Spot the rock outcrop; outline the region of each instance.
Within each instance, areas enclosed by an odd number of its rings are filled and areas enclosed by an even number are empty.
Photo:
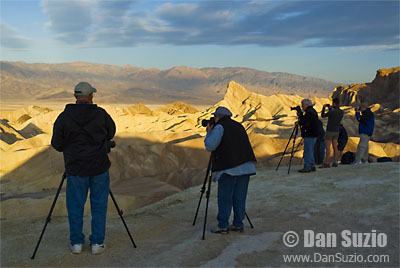
[[[371,83],[359,84],[353,84],[349,86],[340,86],[335,89],[330,98],[339,98],[341,105],[346,106],[351,106],[355,107],[364,102],[369,105],[377,103],[392,110],[396,109],[400,107],[400,67],[396,67],[389,69],[382,69],[378,70],[375,79]]]
[[[145,105],[141,102],[138,102],[138,103],[134,105],[123,109],[123,110],[126,114],[133,115],[152,115],[152,111]]]
[[[166,113],[170,115],[176,115],[189,114],[193,114],[198,112],[198,110],[192,106],[182,102],[173,102],[173,103],[165,105],[155,110],[157,112],[162,112]]]
[[[399,127],[400,117],[400,67],[395,67],[390,69],[382,69],[378,70],[375,78],[371,83],[359,84],[355,84],[345,87],[336,87],[330,98],[339,98],[341,105],[346,112],[343,122],[350,133],[351,136],[357,136],[358,132],[358,123],[355,119],[354,107],[358,107],[362,103],[369,104],[376,117],[375,128],[372,140],[379,142],[394,142],[400,145],[400,131]]]

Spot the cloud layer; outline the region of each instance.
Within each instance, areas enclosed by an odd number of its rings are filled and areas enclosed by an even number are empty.
[[[30,45],[30,41],[32,41],[28,38],[24,37],[18,33],[17,29],[8,25],[4,23],[0,23],[1,41],[1,47],[7,48],[18,49],[25,49],[29,47]]]
[[[263,46],[281,46],[294,45],[320,47],[371,46],[383,48],[397,46],[400,42],[399,23],[399,1],[393,1],[201,1],[159,1],[101,1],[97,0],[81,1],[59,1],[43,0],[41,4],[49,19],[48,27],[58,39],[70,44],[75,44],[84,46],[125,47],[148,44],[191,45],[232,45],[251,44]]]

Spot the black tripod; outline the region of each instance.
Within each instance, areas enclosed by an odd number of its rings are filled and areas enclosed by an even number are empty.
[[[34,259],[39,246],[42,239],[48,223],[51,221],[51,216],[57,200],[63,185],[64,181],[66,178],[66,174],[64,173],[62,177],[62,179],[57,191],[56,195],[53,201],[51,208],[47,217],[46,220],[45,224],[39,238],[32,256],[31,259]],[[132,237],[123,217],[123,211],[119,209],[119,207],[111,191],[109,189],[109,193],[113,201],[115,206],[129,236],[134,248],[136,248],[136,245]]]
[[[211,191],[212,175],[212,170],[211,168],[212,164],[212,160],[214,155],[212,152],[211,154],[208,165],[205,178],[201,189],[201,193],[200,198],[198,204],[193,222],[193,226],[195,226],[200,206],[203,195],[205,191],[207,180],[208,178],[208,185],[206,195],[207,200],[206,202],[206,206],[204,222],[203,229],[202,240],[206,239],[205,238],[205,232],[207,220],[208,210],[209,200]],[[245,215],[252,229],[254,227],[248,216],[246,211]]]
[[[290,137],[283,153],[282,154],[281,158],[276,168],[276,170],[278,170],[282,160],[290,143],[290,142],[293,138],[293,143],[292,147],[291,154],[289,162],[288,171],[288,175],[290,172],[291,164],[294,153],[297,152],[302,142],[300,142],[297,146],[296,151],[295,150],[295,145],[296,139],[298,132],[299,126],[297,122],[294,127]]]

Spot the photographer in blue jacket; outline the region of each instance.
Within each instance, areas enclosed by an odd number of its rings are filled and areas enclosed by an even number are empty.
[[[375,120],[374,115],[366,103],[363,103],[360,108],[356,109],[356,117],[359,124],[359,132],[360,138],[355,159],[354,164],[368,163],[369,149],[369,141],[373,133],[374,127],[374,122]]]

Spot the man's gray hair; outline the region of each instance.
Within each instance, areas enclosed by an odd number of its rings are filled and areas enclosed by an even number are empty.
[[[311,100],[309,99],[304,99],[300,102],[303,104],[306,104],[310,106],[313,106],[313,104]]]

